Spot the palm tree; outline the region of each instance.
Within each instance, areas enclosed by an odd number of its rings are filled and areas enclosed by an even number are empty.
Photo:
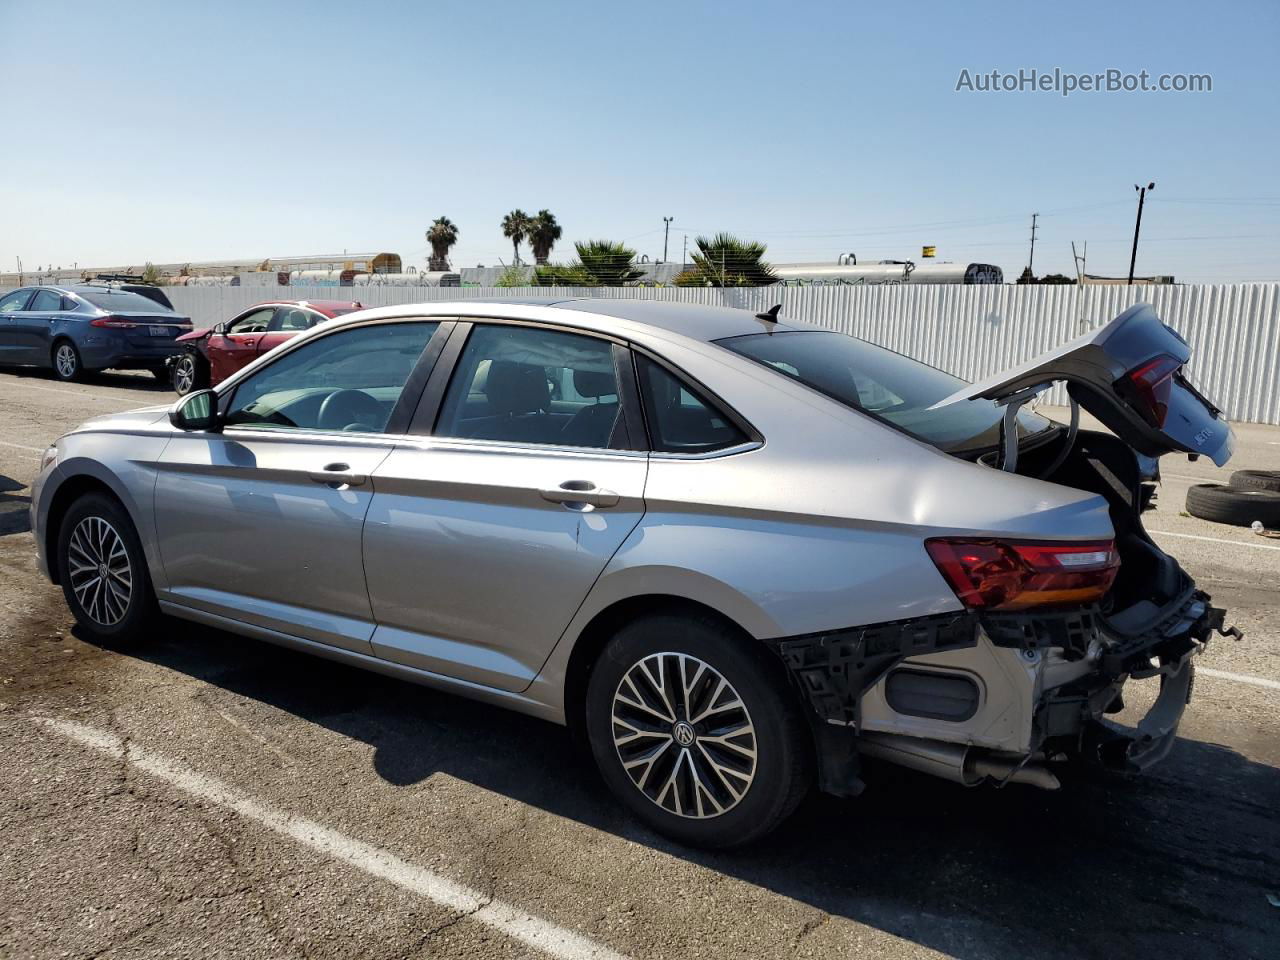
[[[503,235],[513,241],[514,265],[520,265],[519,247],[529,234],[532,223],[531,218],[522,210],[516,208],[506,215],[502,221]]]
[[[535,258],[535,263],[541,265],[547,264],[549,256],[554,245],[562,236],[562,230],[555,217],[548,209],[542,209],[531,221],[527,236]]]
[[[574,244],[580,261],[578,265],[588,278],[591,285],[604,286],[617,286],[634,281],[644,276],[644,271],[635,268],[634,261],[636,252],[620,243],[603,240],[594,240]]]
[[[442,216],[433,221],[425,236],[432,249],[432,255],[429,259],[428,270],[435,272],[444,271],[449,268],[448,255],[451,247],[457,242],[459,235],[459,229],[446,217]]]
[[[767,246],[753,241],[743,241],[730,234],[721,232],[710,238],[700,236],[696,240],[697,251],[692,253],[693,267],[680,275],[675,282],[680,285],[735,286],[759,286],[777,282],[777,278],[763,258]]]

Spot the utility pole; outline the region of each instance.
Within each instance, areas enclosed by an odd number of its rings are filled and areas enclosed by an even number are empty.
[[[669,226],[673,219],[673,217],[663,217],[664,225],[664,248],[662,262],[667,263]]]
[[[1076,268],[1078,284],[1083,284],[1084,276],[1087,269],[1087,240],[1083,245],[1083,253],[1077,254],[1076,249],[1076,245],[1073,240],[1071,244],[1073,255],[1073,259]]]
[[[1139,200],[1136,217],[1135,228],[1128,279],[1128,285],[1133,285],[1137,248],[1140,230],[1145,194],[1149,190],[1154,190],[1155,186],[1154,182],[1150,182],[1145,188],[1135,184],[1134,189],[1139,192]]]
[[[1030,252],[1027,270],[1029,275],[1033,275],[1034,248],[1036,236],[1038,213],[1032,213],[1030,244]]]
[[[682,257],[682,270],[687,266],[687,234],[685,234],[683,238]]]

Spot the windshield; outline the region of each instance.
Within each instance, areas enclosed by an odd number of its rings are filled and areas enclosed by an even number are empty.
[[[719,340],[719,345],[767,366],[850,407],[872,415],[949,453],[997,446],[1002,409],[990,400],[962,401],[933,411],[927,408],[962,388],[966,382],[942,371],[876,345],[835,332],[813,331],[788,331],[771,334],[755,334]],[[1021,437],[1051,428],[1051,421],[1025,410],[1017,417]]]
[[[167,313],[171,312],[157,302],[141,295],[117,289],[97,289],[91,290],[77,289],[77,296],[104,310],[115,313]]]

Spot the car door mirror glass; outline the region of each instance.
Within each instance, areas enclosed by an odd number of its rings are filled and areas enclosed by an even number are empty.
[[[221,420],[218,411],[218,395],[214,390],[206,389],[191,393],[177,402],[170,412],[169,417],[171,424],[177,428],[186,431],[199,431],[216,432],[221,429]]]

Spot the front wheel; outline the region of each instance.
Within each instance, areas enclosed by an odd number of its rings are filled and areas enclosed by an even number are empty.
[[[59,578],[66,600],[81,629],[95,641],[106,644],[128,643],[141,639],[153,621],[157,608],[141,544],[130,518],[119,503],[105,494],[94,493],[83,496],[69,508],[59,528],[57,555]]]
[[[210,386],[209,368],[204,358],[189,350],[179,356],[173,367],[173,384],[175,391],[179,396],[183,396],[195,390],[205,389]]]
[[[81,359],[78,351],[74,344],[67,340],[61,340],[54,345],[51,356],[51,360],[54,373],[57,379],[64,381],[75,381],[81,379],[83,375],[83,369]]]
[[[642,820],[660,832],[689,845],[720,848],[742,845],[767,834],[792,812],[811,784],[807,736],[795,697],[759,643],[706,618],[659,615],[629,623],[607,643],[589,678],[585,726],[595,760],[612,791]]]

